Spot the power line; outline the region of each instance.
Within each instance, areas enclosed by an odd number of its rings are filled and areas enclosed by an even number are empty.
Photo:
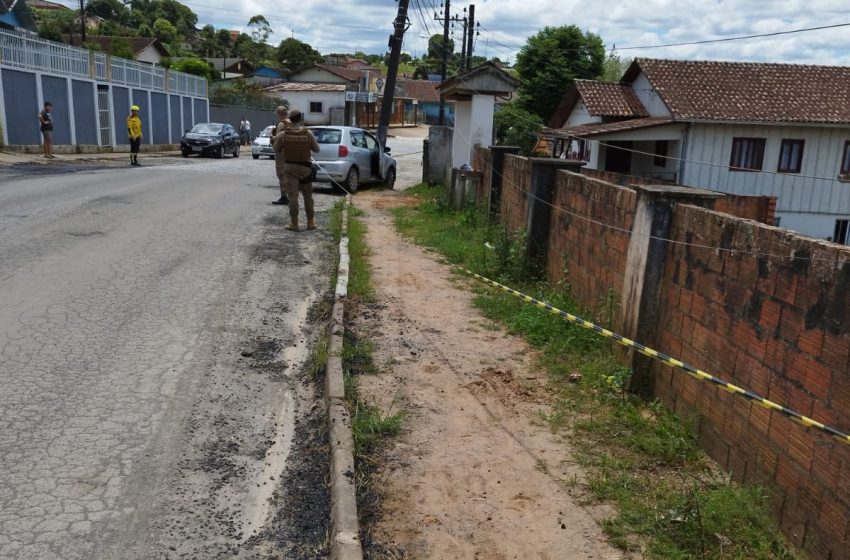
[[[612,50],[627,50],[648,49],[674,47],[726,42],[758,38],[778,36],[819,30],[839,28],[850,26],[850,22],[837,24],[796,29],[776,32],[712,39],[684,42],[662,44],[641,46],[613,47]]]

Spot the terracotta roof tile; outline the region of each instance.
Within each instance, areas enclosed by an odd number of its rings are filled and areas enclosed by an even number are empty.
[[[437,84],[429,80],[398,79],[398,83],[399,87],[396,91],[400,91],[399,97],[403,98],[416,99],[422,102],[439,102],[440,98],[436,88]]]
[[[640,102],[632,88],[627,84],[590,80],[575,80],[575,85],[587,107],[590,114],[594,116],[613,117],[645,117],[650,115]]]
[[[660,126],[670,124],[674,124],[674,120],[670,118],[652,117],[638,118],[608,123],[590,123],[562,129],[549,128],[545,130],[539,135],[543,137],[552,137],[563,138],[576,137],[583,138],[603,134],[621,132],[638,129]]]
[[[850,123],[850,67],[709,61],[685,61],[638,58],[624,77],[624,81],[631,81],[641,69],[677,120],[714,120],[748,122],[781,122]]]

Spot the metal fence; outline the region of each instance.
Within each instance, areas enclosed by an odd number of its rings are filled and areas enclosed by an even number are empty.
[[[111,56],[107,54],[38,38],[28,34],[0,29],[0,66],[7,66],[52,73],[67,76],[99,80],[116,84],[201,97],[207,97],[207,83],[205,78],[167,69],[154,65]]]

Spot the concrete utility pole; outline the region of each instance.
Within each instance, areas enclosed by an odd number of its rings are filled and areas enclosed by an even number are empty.
[[[466,15],[462,18],[463,30],[463,36],[461,44],[461,56],[459,68],[459,72],[463,72],[467,66],[467,41],[468,19]],[[466,14],[467,8],[464,8],[464,14]]]
[[[466,60],[465,70],[471,69],[472,63],[473,43],[475,34],[475,4],[470,4],[469,9],[467,37]]]
[[[450,0],[445,0],[443,19],[443,30],[441,75],[441,82],[445,82],[447,78],[447,73],[449,42],[450,10]],[[440,96],[439,121],[439,125],[445,125],[445,100],[443,95]]]
[[[409,0],[399,0],[398,12],[394,24],[395,29],[394,34],[390,36],[389,45],[391,50],[387,76],[382,101],[379,125],[377,134],[382,154],[385,149],[388,129],[392,111],[400,57],[404,33],[409,26],[408,13]]]

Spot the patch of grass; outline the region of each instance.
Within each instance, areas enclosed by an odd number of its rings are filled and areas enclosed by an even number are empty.
[[[608,340],[507,294],[473,283],[474,303],[489,318],[504,325],[509,331],[521,335],[540,352],[539,365],[550,372],[558,397],[548,417],[551,428],[568,434],[578,452],[576,458],[587,470],[586,499],[616,505],[616,514],[603,522],[603,529],[614,545],[652,559],[693,559],[788,560],[799,558],[784,541],[770,512],[768,494],[764,488],[744,487],[723,476],[699,448],[692,419],[679,419],[660,402],[645,402],[624,391],[631,372],[617,362]],[[421,185],[409,191],[424,200],[419,206],[393,209],[396,226],[407,237],[444,255],[447,261],[502,282],[564,310],[610,325],[619,304],[618,293],[610,291],[596,310],[579,310],[570,296],[568,284],[551,286],[530,274],[524,253],[525,239],[490,224],[476,209],[451,210],[446,202],[444,188]]]
[[[315,380],[322,379],[326,373],[329,354],[329,343],[328,338],[323,336],[319,338],[313,348],[308,361],[308,370],[311,376]]]
[[[368,258],[370,251],[365,238],[367,229],[365,223],[358,218],[363,213],[352,206],[348,226],[350,263],[349,268],[349,296],[356,298],[365,303],[371,303],[375,301],[375,293],[371,278],[371,270]]]

